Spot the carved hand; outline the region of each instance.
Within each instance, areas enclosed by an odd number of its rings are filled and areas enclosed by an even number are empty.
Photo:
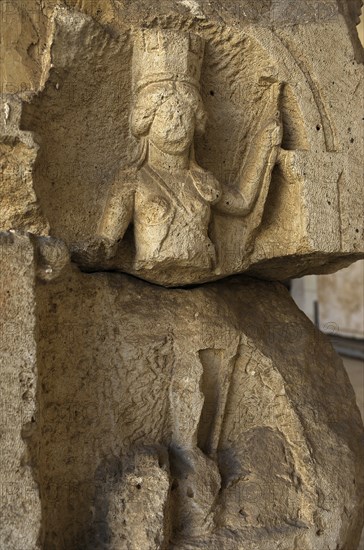
[[[96,236],[91,239],[83,243],[83,250],[79,254],[77,251],[72,255],[77,257],[78,261],[82,264],[90,266],[105,262],[111,258],[115,255],[118,242],[111,241],[111,240],[105,237]]]
[[[268,170],[270,179],[270,174],[277,159],[282,139],[283,131],[281,119],[279,112],[277,112],[274,117],[268,120],[257,133],[251,143],[250,148],[245,164],[242,168],[235,190],[224,190],[224,195],[218,206],[220,210],[233,215],[247,215],[254,206],[264,182]]]
[[[275,147],[280,147],[282,141],[283,133],[283,128],[281,120],[278,115],[276,118],[269,120],[264,128],[260,131],[262,141],[267,143],[268,149],[272,149]]]

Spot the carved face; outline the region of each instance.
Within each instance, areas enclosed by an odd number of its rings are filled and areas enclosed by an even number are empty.
[[[180,155],[188,151],[192,143],[195,130],[195,113],[190,103],[185,100],[177,91],[163,103],[157,110],[149,132],[149,140],[165,153]]]
[[[160,149],[169,154],[181,155],[187,152],[192,143],[195,132],[203,133],[206,119],[206,115],[200,94],[195,88],[185,83],[164,82],[149,85],[138,94],[132,110],[130,120],[132,132],[136,137],[146,137]]]

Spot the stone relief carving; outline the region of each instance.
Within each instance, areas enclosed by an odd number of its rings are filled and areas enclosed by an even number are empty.
[[[0,239],[4,269],[0,270],[2,330],[0,361],[7,416],[0,462],[2,488],[0,540],[15,548],[138,548],[225,548],[301,550],[354,547],[361,536],[363,497],[363,427],[344,368],[326,340],[294,305],[282,285],[240,277],[196,288],[168,289],[146,283],[143,278],[169,287],[201,282],[248,270],[274,279],[333,269],[357,259],[360,253],[356,184],[361,163],[352,161],[360,150],[357,120],[359,73],[343,20],[330,7],[330,22],[319,24],[317,10],[283,0],[275,3],[276,27],[264,17],[250,25],[241,14],[249,4],[259,11],[266,2],[196,2],[197,7],[171,1],[100,2],[105,11],[89,0],[71,0],[67,3],[90,15],[58,7],[53,15],[44,7],[52,22],[39,76],[35,70],[28,90],[3,97],[0,125],[4,206]],[[19,49],[25,70],[43,31],[16,5],[17,20],[28,19]],[[341,40],[336,60],[341,90],[332,87],[335,70],[323,71],[332,57],[327,47],[333,35]],[[19,494],[5,486],[9,482],[20,488]],[[140,31],[140,13],[147,13]],[[17,234],[17,228],[35,235]]]
[[[44,546],[60,549],[133,547],[160,548],[241,548],[326,549],[329,540],[340,541],[351,522],[358,524],[363,488],[362,454],[362,429],[353,394],[342,365],[326,340],[293,304],[282,285],[248,279],[220,282],[191,289],[164,289],[123,274],[97,273],[91,275],[72,270],[48,283],[37,282],[38,324],[38,365],[42,415],[31,445],[31,459],[36,460],[42,494]],[[342,475],[331,476],[338,468]],[[355,478],[356,484],[346,482]]]
[[[315,64],[282,32],[250,25],[242,27],[212,19],[211,26],[177,16],[148,21],[142,32],[139,21],[128,14],[115,35],[83,14],[59,8],[54,13],[40,89],[36,95],[24,97],[20,118],[21,136],[33,136],[31,178],[45,222],[29,220],[28,204],[32,197],[25,198],[23,211],[6,205],[4,229],[29,227],[32,232],[44,234],[44,222],[47,233],[66,242],[74,262],[86,271],[109,270],[127,272],[156,283],[171,286],[194,284],[242,272],[274,279],[288,278],[319,271],[326,272],[342,267],[363,256],[361,229],[350,221],[358,218],[361,206],[348,191],[348,181],[359,181],[359,164],[350,160],[359,155],[359,140],[347,141],[347,127],[357,134],[357,124],[346,106],[352,90],[347,86],[339,92],[321,71],[328,60]],[[358,68],[342,54],[340,63],[350,67],[351,77],[358,82]],[[12,107],[4,130],[7,135],[17,124]],[[343,116],[339,120],[329,106],[341,103]],[[89,49],[87,37],[91,35],[97,47]],[[326,51],[317,36],[319,54]]]
[[[156,265],[177,268],[196,268],[210,271],[217,267],[216,249],[209,235],[209,226],[215,210],[231,216],[246,216],[251,213],[260,195],[266,197],[272,170],[276,161],[282,136],[279,108],[280,84],[274,83],[268,88],[266,102],[258,132],[252,137],[249,148],[235,183],[230,187],[220,184],[211,172],[203,169],[195,159],[194,139],[195,133],[203,133],[207,117],[200,94],[200,76],[204,47],[204,41],[196,35],[159,29],[138,33],[134,46],[133,73],[134,102],[130,116],[131,132],[140,141],[134,182],[126,182],[126,174],[121,174],[113,183],[98,230],[98,236],[106,259],[112,258],[130,223],[134,224],[135,258],[135,269],[151,269]],[[96,259],[100,251],[96,247]]]

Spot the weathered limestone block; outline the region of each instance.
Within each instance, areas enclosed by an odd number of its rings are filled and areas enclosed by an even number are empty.
[[[41,211],[33,185],[33,167],[38,152],[38,148],[30,132],[19,131],[19,121],[21,110],[21,101],[10,94],[3,94],[0,100],[0,108],[2,115],[0,119],[0,222],[1,230],[5,231],[13,229],[29,231],[39,235],[49,235],[49,225]]]
[[[34,459],[29,442],[35,434],[38,413],[36,401],[36,395],[38,380],[37,369],[36,319],[34,278],[35,272],[33,246],[28,237],[11,234],[0,234],[0,409],[1,413],[0,430],[0,548],[12,550],[32,550],[38,548],[38,538],[41,526],[41,511],[38,487],[34,478]]]
[[[2,317],[0,376],[3,421],[0,431],[0,547],[18,550],[137,550],[141,549],[354,550],[363,524],[364,485],[364,431],[353,393],[341,361],[323,335],[300,313],[281,284],[241,278],[211,282],[241,272],[272,280],[333,271],[363,257],[362,120],[363,52],[354,33],[360,2],[339,0],[238,0],[159,0],[28,0],[0,3],[2,20],[8,24],[0,42],[1,73],[0,124],[0,229],[13,231],[1,235],[0,305]],[[207,282],[203,287],[167,289],[173,287]]]
[[[289,0],[212,2],[197,1],[121,2],[82,0],[64,2],[51,0],[40,5],[30,2],[28,11],[14,2],[14,17],[26,29],[13,46],[13,58],[30,70],[23,87],[16,80],[15,97],[23,101],[21,132],[32,132],[39,147],[32,169],[32,185],[52,234],[66,242],[83,270],[120,270],[169,287],[218,279],[234,273],[247,272],[261,277],[279,279],[335,270],[363,257],[362,179],[364,147],[361,114],[363,55],[354,29],[361,3],[327,0],[293,3]],[[25,215],[12,216],[5,205],[5,217],[13,226],[44,234],[44,223],[28,222]]]
[[[325,338],[296,307],[283,285],[241,278],[190,289],[165,289],[122,274],[80,273],[74,266],[52,282],[37,284],[39,398],[40,416],[37,470],[42,498],[43,547],[55,549],[103,548],[122,549],[198,548],[310,550],[354,550],[361,533],[364,492],[364,466],[363,427],[350,384],[341,361]]]
[[[117,549],[129,548],[135,550],[152,547],[163,548],[170,532],[169,521],[170,517],[169,506],[170,480],[169,469],[165,467],[168,462],[166,449],[148,448],[144,447],[135,452],[133,456],[129,456],[129,461],[124,463],[116,470],[119,476],[118,481],[112,476],[109,487],[104,481],[101,493],[104,502],[97,508],[102,521],[95,529],[95,539],[90,546],[105,548],[105,534],[108,534],[109,547]],[[107,508],[107,516],[102,512]],[[99,529],[101,524],[103,530]]]

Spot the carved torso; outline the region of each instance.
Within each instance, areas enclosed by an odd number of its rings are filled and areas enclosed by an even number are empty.
[[[156,262],[168,265],[169,262],[178,263],[181,267],[194,265],[198,269],[210,269],[215,259],[215,251],[214,246],[208,236],[208,229],[211,213],[209,202],[200,195],[195,187],[190,171],[186,171],[181,174],[170,174],[166,176],[153,170],[150,166],[144,166],[139,173],[139,183],[135,197],[134,230],[136,249],[136,266],[145,268],[152,267]]]

